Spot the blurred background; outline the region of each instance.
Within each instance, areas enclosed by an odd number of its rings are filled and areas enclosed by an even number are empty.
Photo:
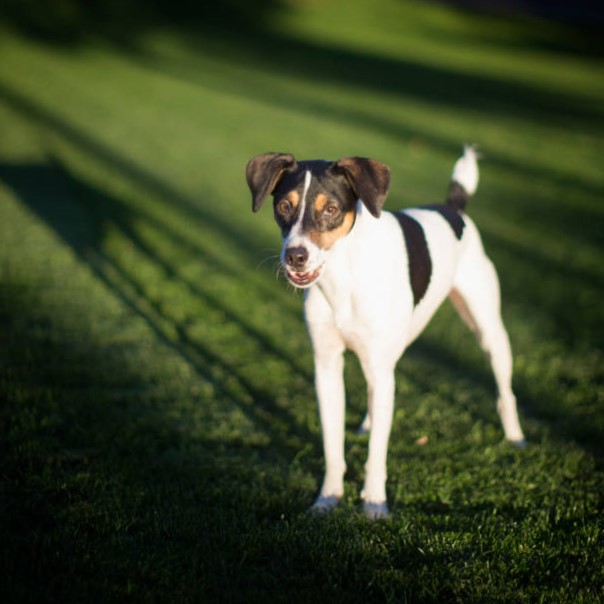
[[[224,28],[248,30],[262,27],[270,23],[272,17],[280,11],[297,9],[324,4],[318,1],[292,0],[261,0],[251,3],[240,0],[224,0],[208,3],[185,0],[170,2],[163,0],[129,0],[124,2],[92,0],[4,0],[1,12],[5,20],[26,32],[58,41],[69,42],[81,40],[92,33],[128,37],[149,27],[168,24],[195,28],[220,26]],[[533,16],[556,20],[568,24],[586,26],[596,30],[602,19],[602,9],[595,3],[584,0],[570,3],[559,0],[513,0],[509,2],[480,0],[445,0],[431,4],[442,4],[474,11],[488,13],[512,19]],[[341,4],[343,11],[347,5]]]

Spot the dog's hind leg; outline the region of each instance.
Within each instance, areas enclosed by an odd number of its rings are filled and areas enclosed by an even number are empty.
[[[516,399],[512,389],[512,354],[509,339],[500,315],[500,291],[498,278],[494,266],[484,253],[479,239],[476,239],[477,247],[469,251],[462,260],[450,295],[450,299],[462,318],[474,333],[490,361],[498,389],[498,409],[505,435],[508,440],[521,447],[526,443],[518,418]]]

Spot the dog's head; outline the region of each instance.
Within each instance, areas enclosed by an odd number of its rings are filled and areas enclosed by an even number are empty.
[[[295,287],[304,288],[311,286],[319,278],[328,253],[336,243],[350,232],[355,222],[357,203],[359,199],[373,216],[378,218],[387,195],[390,181],[390,170],[386,165],[371,159],[356,157],[346,157],[334,162],[321,160],[297,161],[291,154],[267,153],[252,158],[248,163],[246,171],[247,182],[252,193],[252,207],[254,212],[258,211],[267,197],[272,194],[274,202],[274,217],[281,230],[283,241],[281,260],[288,279]]]

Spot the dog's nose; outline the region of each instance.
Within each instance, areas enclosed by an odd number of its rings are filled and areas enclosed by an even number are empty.
[[[293,247],[287,249],[285,255],[285,259],[288,266],[293,269],[302,269],[305,265],[308,260],[308,251],[303,247]]]

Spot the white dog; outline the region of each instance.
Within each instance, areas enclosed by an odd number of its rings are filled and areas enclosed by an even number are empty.
[[[506,438],[522,447],[525,443],[511,386],[512,358],[508,337],[501,319],[499,283],[494,266],[485,254],[475,223],[463,212],[468,198],[478,187],[478,169],[475,149],[466,146],[463,156],[455,164],[446,203],[403,210],[397,213],[381,212],[390,184],[390,169],[384,164],[367,158],[349,157],[334,161],[296,161],[291,154],[269,153],[251,158],[245,174],[253,197],[253,211],[257,211],[267,196],[273,194],[275,219],[281,230],[283,241],[281,261],[288,279],[294,286],[305,289],[305,315],[314,351],[316,385],[322,426],[326,468],[322,488],[313,508],[321,512],[333,508],[343,496],[345,403],[343,375],[343,353],[347,347],[358,355],[368,386],[368,413],[361,428],[370,431],[369,450],[362,496],[365,514],[372,519],[388,515],[385,490],[387,449],[393,414],[396,364],[406,348],[420,333],[448,295],[490,359],[499,392],[498,408]]]

